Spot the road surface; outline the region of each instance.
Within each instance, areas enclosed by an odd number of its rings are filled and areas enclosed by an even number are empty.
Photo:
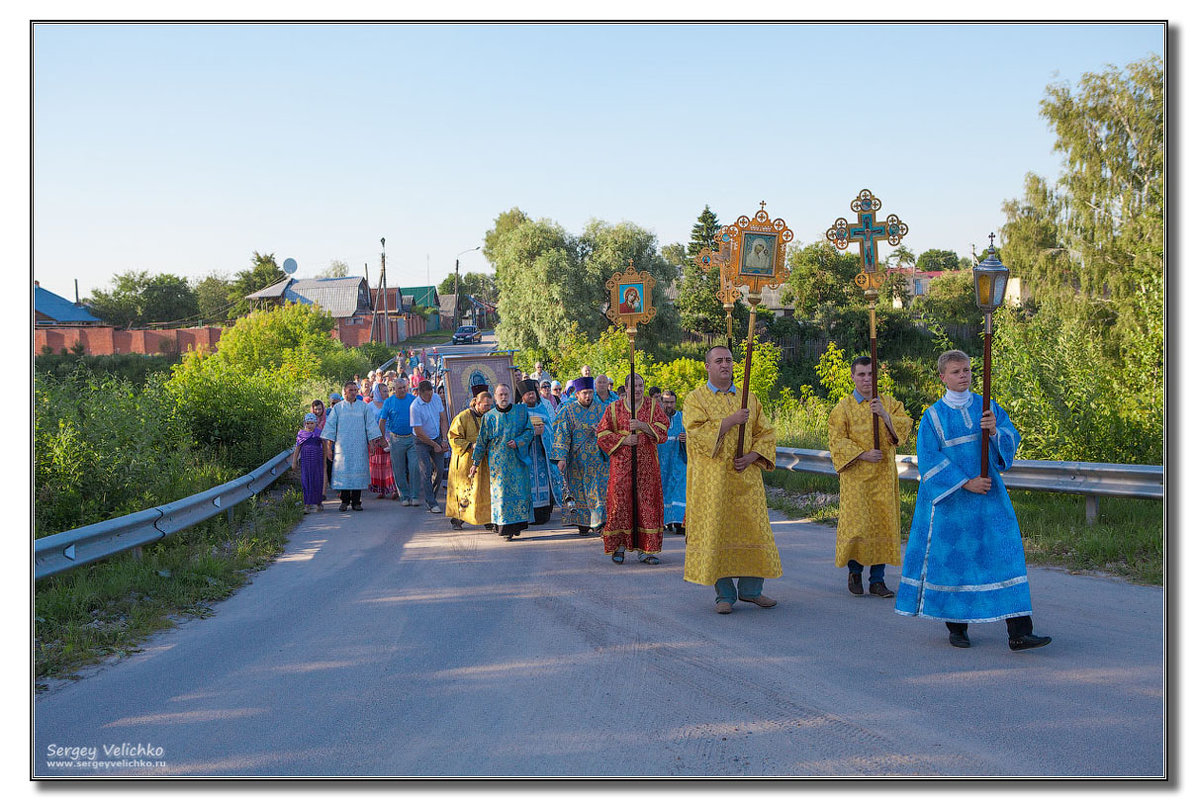
[[[36,697],[33,772],[39,776],[670,776],[1161,776],[1163,772],[1163,592],[1113,579],[1032,569],[1036,630],[1056,638],[1047,648],[1017,654],[1007,649],[1004,624],[972,625],[970,650],[949,647],[943,624],[897,616],[892,601],[847,594],[845,573],[832,565],[834,531],[826,526],[775,519],[785,576],[765,583],[780,605],[768,611],[740,603],[732,615],[715,615],[713,589],[682,581],[683,538],[667,535],[662,565],[612,564],[597,539],[550,526],[531,529],[511,544],[481,529],[452,530],[443,516],[368,498],[363,512],[312,514],[294,530],[285,554],[206,619],[191,620],[150,640],[142,653],[95,669],[76,682],[58,682]],[[52,766],[64,753],[78,758],[68,766]]]

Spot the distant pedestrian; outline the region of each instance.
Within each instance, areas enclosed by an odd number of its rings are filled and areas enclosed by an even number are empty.
[[[305,414],[302,428],[297,433],[296,444],[291,456],[291,467],[294,471],[299,465],[305,515],[314,510],[323,511],[324,469],[324,452],[317,423],[318,419],[316,414],[310,412]]]

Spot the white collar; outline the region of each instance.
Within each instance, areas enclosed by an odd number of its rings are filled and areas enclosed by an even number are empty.
[[[945,390],[943,400],[950,408],[957,409],[962,409],[971,404],[972,394],[969,390],[959,391]]]

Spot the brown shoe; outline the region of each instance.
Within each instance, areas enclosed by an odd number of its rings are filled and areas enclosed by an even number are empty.
[[[738,596],[740,600],[749,603],[751,603],[763,608],[770,608],[777,605],[777,601],[762,594],[758,596],[750,598],[742,596]]]
[[[896,594],[886,586],[884,582],[870,583],[869,592],[871,594],[883,598],[891,598]]]
[[[730,614],[733,608],[731,603],[724,601],[718,601],[715,606],[715,611],[720,614]]]
[[[863,586],[861,574],[849,572],[848,587],[849,592],[855,595],[863,595]]]

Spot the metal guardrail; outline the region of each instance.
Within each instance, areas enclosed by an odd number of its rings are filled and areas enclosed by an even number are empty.
[[[1096,522],[1098,497],[1128,497],[1150,499],[1163,499],[1163,467],[1158,465],[1137,465],[1029,460],[1015,460],[1011,468],[1001,474],[1007,488],[1079,494],[1086,496],[1086,519],[1089,524]],[[776,468],[836,476],[829,451],[777,448]],[[919,481],[917,455],[900,455],[895,457],[899,480]]]
[[[284,472],[293,449],[287,449],[253,471],[216,487],[181,500],[139,512],[52,535],[35,540],[35,578],[39,579],[154,542],[223,512],[230,512],[234,506],[268,487]]]

